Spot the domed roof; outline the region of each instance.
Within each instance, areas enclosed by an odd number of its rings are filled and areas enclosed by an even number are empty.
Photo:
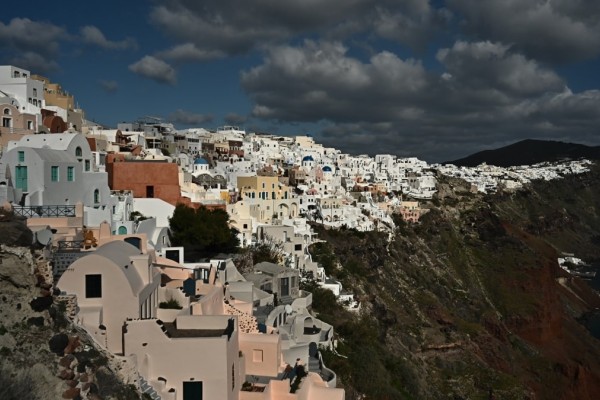
[[[303,162],[306,161],[314,161],[314,158],[310,155],[305,156],[302,160]]]
[[[208,163],[205,159],[201,158],[197,158],[194,162],[194,164],[199,165],[207,165]]]
[[[325,166],[322,168],[323,172],[332,172],[332,168],[328,166]]]

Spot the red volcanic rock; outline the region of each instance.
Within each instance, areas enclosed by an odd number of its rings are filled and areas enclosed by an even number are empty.
[[[68,385],[66,386],[68,386],[72,388],[77,386],[78,385],[78,381],[74,380],[68,380],[64,382]]]
[[[71,364],[74,359],[74,356],[70,354],[66,355],[67,356],[62,357],[59,363],[60,366],[65,368],[69,368]]]
[[[73,399],[80,395],[80,389],[78,388],[69,388],[63,393],[62,397],[65,399]]]
[[[64,351],[66,354],[70,354],[76,351],[76,350],[80,345],[80,340],[78,336],[74,336],[69,338],[69,342]]]
[[[69,369],[63,369],[58,375],[59,378],[65,380],[73,380],[75,375],[73,371]]]

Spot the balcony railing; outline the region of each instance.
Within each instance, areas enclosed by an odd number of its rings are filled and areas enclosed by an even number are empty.
[[[75,240],[71,241],[59,241],[58,243],[58,247],[57,252],[70,251],[76,250],[78,251],[82,249],[83,247],[84,241],[82,240]]]
[[[24,217],[28,218],[45,217],[76,217],[76,211],[74,205],[49,205],[47,206],[15,206],[13,210],[15,214]]]

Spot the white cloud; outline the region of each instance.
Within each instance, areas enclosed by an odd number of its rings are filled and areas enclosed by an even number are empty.
[[[112,80],[100,80],[98,83],[103,90],[108,93],[114,93],[118,90],[119,86],[117,82]]]
[[[129,65],[129,70],[139,75],[155,81],[159,83],[164,83],[172,85],[176,84],[177,79],[175,70],[167,63],[159,59],[152,56],[147,55],[133,64]]]
[[[182,62],[195,61],[206,61],[225,57],[225,54],[219,50],[209,50],[199,49],[192,43],[187,43],[183,44],[177,45],[167,50],[157,53],[157,57],[165,59],[169,59]]]
[[[121,41],[111,41],[107,39],[100,29],[94,26],[89,25],[81,28],[81,38],[84,43],[97,46],[106,49],[114,50],[137,49],[137,42],[132,38],[127,38]]]

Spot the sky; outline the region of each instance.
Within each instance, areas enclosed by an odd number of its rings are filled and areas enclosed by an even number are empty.
[[[430,162],[448,161],[531,137],[600,146],[600,0],[163,0],[111,0],[87,2],[59,0],[52,2],[11,2],[0,15],[0,63],[18,66],[48,77],[72,94],[89,119],[110,127],[146,116],[158,116],[180,128],[201,127],[212,129],[224,125],[237,125],[249,131],[288,135],[310,134],[318,142],[354,154],[394,154],[402,157],[415,156]]]

